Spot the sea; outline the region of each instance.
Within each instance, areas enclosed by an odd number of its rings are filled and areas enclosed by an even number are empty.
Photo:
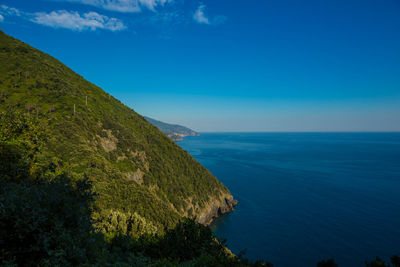
[[[197,137],[187,137],[179,144],[229,188],[234,197],[239,201],[235,211],[219,218],[210,227],[218,238],[226,239],[228,248],[235,253],[245,252],[244,256],[252,260],[261,259],[270,262],[276,266],[316,266],[319,261],[333,258],[339,266],[365,266],[365,261],[373,261],[377,255],[388,262],[391,255],[400,254],[400,133],[202,133]]]

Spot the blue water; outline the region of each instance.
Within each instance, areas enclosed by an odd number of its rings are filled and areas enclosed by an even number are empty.
[[[394,254],[400,254],[400,133],[220,133],[216,134],[205,133],[198,137],[188,137],[178,144],[186,150],[225,184],[239,202],[236,211],[217,220],[211,227],[218,237],[226,238],[228,247],[236,254],[247,248],[246,258],[255,259],[262,259],[270,261],[276,266],[315,266],[318,261],[333,257],[340,266],[364,266],[365,260],[373,260],[377,255],[387,260]]]

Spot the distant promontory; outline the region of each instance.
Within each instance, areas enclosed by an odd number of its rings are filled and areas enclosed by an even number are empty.
[[[174,124],[170,124],[163,122],[147,117],[145,117],[146,120],[155,126],[162,132],[169,137],[174,141],[182,141],[184,137],[189,136],[199,136],[199,133],[196,132],[186,127],[179,125]]]

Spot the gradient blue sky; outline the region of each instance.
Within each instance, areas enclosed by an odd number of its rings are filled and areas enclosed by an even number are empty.
[[[101,87],[141,114],[167,122],[182,124],[199,131],[400,131],[400,1],[396,0],[245,0],[217,0],[211,1],[167,0],[0,0],[0,29],[13,36],[57,58],[90,81]]]

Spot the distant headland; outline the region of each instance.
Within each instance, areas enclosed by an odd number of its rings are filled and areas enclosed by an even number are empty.
[[[184,137],[189,136],[199,136],[199,133],[196,132],[186,127],[179,125],[174,124],[170,124],[163,122],[147,117],[145,117],[146,120],[155,126],[162,132],[172,139],[172,140],[176,142],[178,141],[182,141]]]

